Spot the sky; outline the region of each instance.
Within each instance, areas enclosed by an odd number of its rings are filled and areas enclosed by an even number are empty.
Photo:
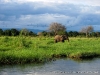
[[[100,30],[100,0],[0,0],[0,28],[21,28],[34,29],[47,30],[50,24],[54,22],[61,23],[61,24],[66,26],[67,30],[73,30],[78,31],[82,29],[84,27],[91,25],[94,27],[94,30]]]

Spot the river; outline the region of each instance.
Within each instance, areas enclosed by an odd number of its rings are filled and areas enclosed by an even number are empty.
[[[0,66],[0,75],[100,75],[100,58],[95,58],[97,59],[82,61],[77,61],[70,59],[58,59],[54,61],[49,62],[42,64],[32,64],[16,65],[6,65]]]

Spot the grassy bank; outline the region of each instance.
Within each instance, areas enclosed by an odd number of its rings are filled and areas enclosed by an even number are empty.
[[[0,64],[15,64],[32,63],[36,63],[45,62],[53,59],[54,58],[66,57],[79,59],[81,58],[83,59],[88,58],[92,58],[100,56],[100,38],[70,38],[70,42],[68,43],[67,41],[63,43],[62,42],[56,43],[55,44],[53,38],[48,37],[50,38],[41,37],[43,38],[33,37],[0,37]]]

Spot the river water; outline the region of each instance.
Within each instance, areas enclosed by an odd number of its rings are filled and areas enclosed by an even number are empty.
[[[54,61],[49,62],[42,64],[33,64],[19,65],[15,65],[11,66],[11,65],[0,66],[0,75],[100,75],[100,58],[95,58],[97,59],[82,61],[77,61],[70,59],[58,59]]]

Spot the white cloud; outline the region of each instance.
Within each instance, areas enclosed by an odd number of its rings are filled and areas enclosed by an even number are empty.
[[[85,5],[100,5],[99,3],[100,3],[100,0],[93,0],[91,1],[91,0],[15,0],[16,2],[51,2],[51,3],[73,3],[73,4],[85,4]],[[7,0],[8,1],[8,0]],[[9,1],[10,1],[10,0]]]
[[[100,6],[100,0],[91,0],[93,1],[89,0],[0,0],[2,2],[6,2],[4,3],[11,2],[23,3],[32,2],[43,2],[47,4],[48,3],[68,3],[81,5],[85,5],[96,6]]]
[[[4,3],[0,3],[0,27],[3,26],[3,27],[7,25],[9,27],[15,27],[13,26],[21,28],[22,27],[29,27],[31,28],[37,25],[46,25],[44,24],[48,25],[52,22],[58,22],[69,27],[72,26],[76,26],[76,27],[80,25],[82,26],[83,25],[89,25],[89,24],[93,25],[97,24],[95,25],[100,25],[100,20],[99,22],[100,18],[99,19],[100,15],[100,7],[98,3],[99,2],[100,2],[99,0],[91,0],[93,1],[88,0],[82,1],[84,0],[0,0],[1,2],[5,2]]]
[[[94,13],[99,14],[100,14],[100,11],[97,11]]]

